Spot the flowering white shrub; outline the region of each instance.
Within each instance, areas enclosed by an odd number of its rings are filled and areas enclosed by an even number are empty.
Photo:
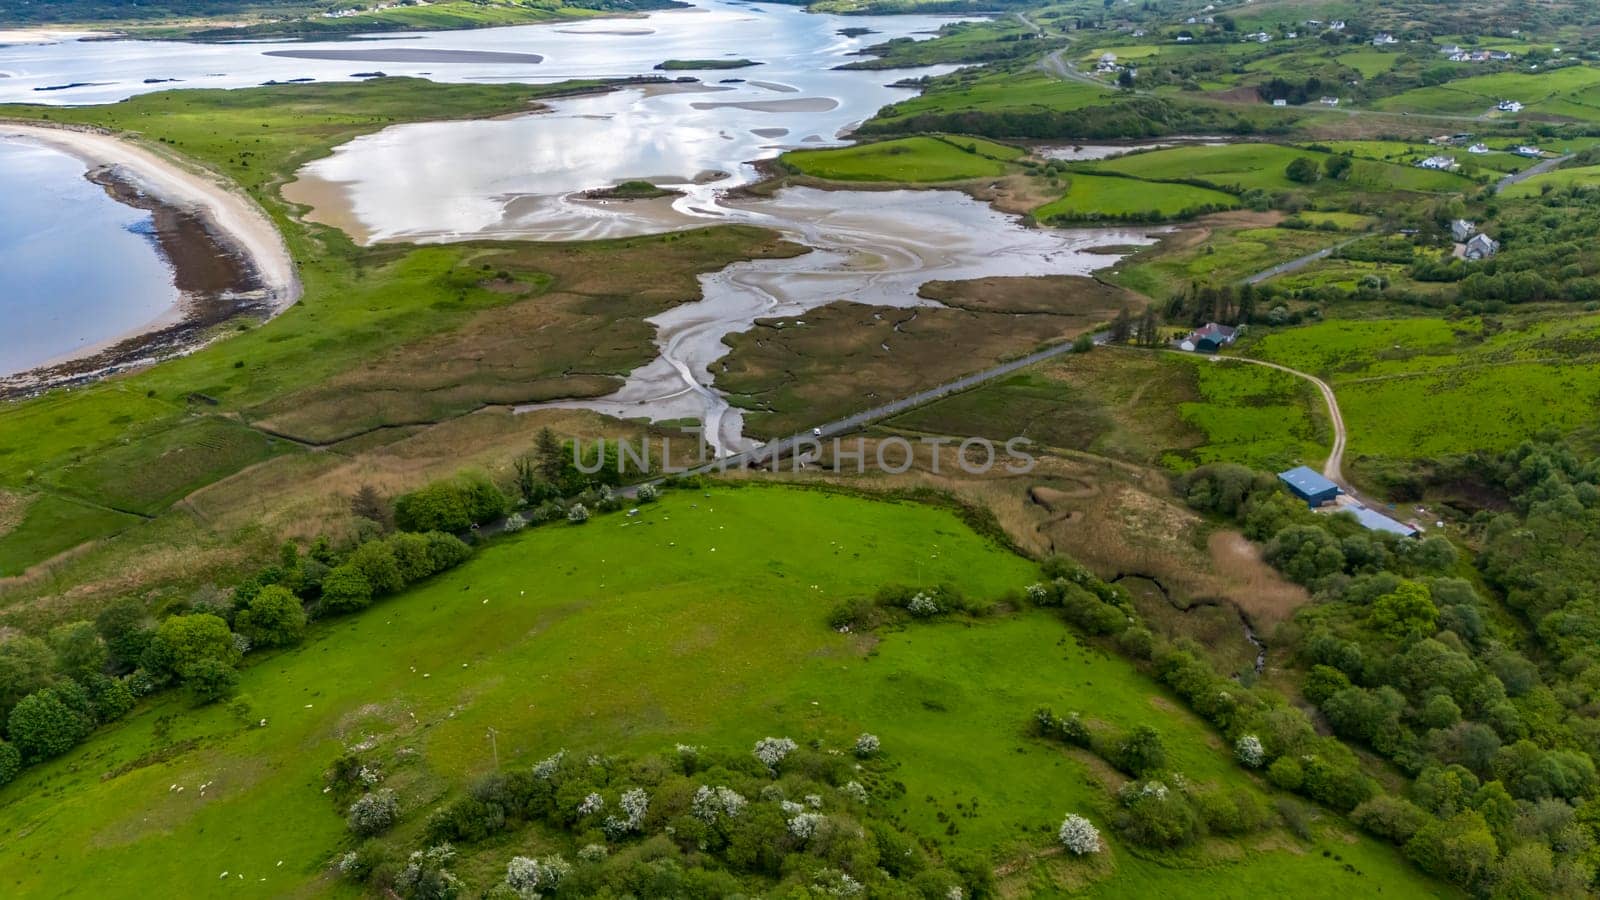
[[[569,522],[573,524],[581,524],[585,523],[589,520],[590,514],[583,504],[579,503],[574,505],[568,512],[567,517]]]
[[[775,768],[791,753],[799,746],[791,739],[786,737],[780,738],[766,737],[757,742],[753,750],[755,757],[770,768]]]
[[[341,855],[335,865],[336,870],[343,876],[350,877],[355,877],[360,869],[360,858],[358,852],[351,850]]]
[[[513,858],[508,862],[505,884],[526,900],[536,900],[546,891],[554,891],[571,870],[571,866],[560,855],[536,859],[519,856]]]
[[[357,774],[360,781],[369,788],[377,785],[381,780],[382,776],[380,771],[376,768],[362,765]]]
[[[802,840],[808,840],[816,834],[818,828],[823,821],[825,817],[819,813],[809,812],[801,812],[788,820],[788,830],[794,836]]]
[[[804,798],[807,805],[814,809],[820,809],[823,804],[823,799],[820,795],[814,794],[807,794]]]
[[[349,807],[347,815],[347,825],[351,831],[364,836],[371,836],[386,830],[393,825],[399,816],[398,802],[394,791],[386,789],[368,793],[359,798]]]
[[[735,819],[747,805],[747,799],[731,789],[724,786],[710,787],[702,784],[697,790],[693,798],[691,812],[696,817],[708,823],[714,823],[720,815]]]
[[[840,789],[843,794],[851,799],[861,803],[867,803],[869,800],[869,795],[867,790],[860,782],[852,780],[848,782]]]
[[[1042,604],[1048,599],[1049,593],[1047,588],[1043,584],[1035,583],[1027,586],[1025,590],[1026,595],[1029,601],[1037,605]]]
[[[840,870],[828,868],[817,871],[813,877],[812,890],[824,896],[837,897],[856,897],[864,894],[864,886],[847,873]]]
[[[1259,768],[1265,761],[1265,750],[1259,738],[1252,734],[1247,734],[1240,737],[1235,746],[1235,755],[1241,763],[1252,768]]]
[[[532,771],[534,776],[542,780],[549,780],[557,774],[564,759],[565,750],[563,749],[535,764]]]
[[[926,617],[939,614],[942,610],[933,598],[922,592],[918,592],[908,603],[906,608],[913,616]]]
[[[241,655],[248,653],[252,646],[250,638],[242,634],[234,633],[232,641],[234,649]]]
[[[431,896],[448,898],[458,896],[464,887],[457,877],[445,868],[454,860],[455,854],[452,846],[448,842],[428,848],[424,851],[415,851],[410,854],[406,865],[395,878],[395,885],[403,895],[411,896],[426,882],[432,891]]]
[[[598,862],[606,858],[609,854],[609,850],[605,845],[592,843],[580,848],[577,854],[579,859],[589,862]]]
[[[946,895],[946,900],[964,900],[965,896],[962,886],[951,886]]]
[[[1095,826],[1087,819],[1076,814],[1067,814],[1058,831],[1058,838],[1065,848],[1074,854],[1081,855],[1097,853],[1101,850],[1100,834]]]
[[[633,788],[623,793],[619,800],[619,804],[626,816],[626,823],[629,831],[638,831],[642,826],[649,807],[649,795],[643,788]]]
[[[659,496],[659,490],[655,485],[649,484],[640,485],[635,497],[642,503],[647,503],[655,501]]]
[[[1157,780],[1143,782],[1132,781],[1125,784],[1118,791],[1119,800],[1125,805],[1131,805],[1144,798],[1152,797],[1158,800],[1165,800],[1169,793],[1169,787],[1164,783]]]
[[[504,520],[504,531],[513,533],[524,529],[528,524],[527,519],[519,512],[514,512]]]
[[[604,800],[600,794],[596,792],[591,792],[580,803],[577,808],[578,816],[583,817],[592,815],[603,809],[604,805]]]
[[[880,750],[881,742],[875,734],[863,733],[855,740],[854,749],[856,755],[863,758],[873,756]]]
[[[786,817],[793,817],[805,811],[805,806],[797,802],[786,800],[780,801],[780,808]]]

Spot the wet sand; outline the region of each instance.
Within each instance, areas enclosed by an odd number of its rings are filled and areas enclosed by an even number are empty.
[[[89,166],[86,176],[122,203],[151,211],[155,224],[155,239],[172,266],[181,299],[165,315],[137,330],[54,359],[31,371],[0,378],[0,397],[29,394],[50,386],[83,381],[127,367],[187,352],[196,347],[217,324],[244,313],[269,318],[298,300],[301,287],[289,252],[271,221],[253,201],[208,175],[187,169],[149,150],[103,132],[0,122],[0,137],[19,137],[66,151]]]
[[[829,112],[839,107],[839,101],[830,97],[814,97],[785,100],[759,101],[734,101],[718,102],[706,101],[691,103],[692,108],[699,110],[711,110],[725,108],[733,108],[751,111],[774,113],[808,113]]]
[[[787,187],[772,198],[731,200],[703,214],[772,228],[814,251],[794,258],[743,262],[701,277],[703,299],[676,307],[647,321],[656,327],[660,357],[631,373],[617,393],[594,400],[552,402],[518,408],[584,408],[621,418],[698,419],[705,424],[707,440],[720,455],[750,449],[757,445],[743,436],[743,417],[714,386],[717,364],[728,351],[726,335],[747,331],[761,318],[803,316],[807,311],[841,300],[877,306],[903,307],[941,304],[918,295],[923,283],[1002,276],[1085,275],[1116,264],[1121,256],[1093,251],[1106,245],[1134,246],[1154,243],[1143,230],[1033,230],[963,194],[949,191],[887,191],[870,193]]]
[[[266,51],[263,55],[275,57],[314,60],[333,60],[363,62],[470,64],[494,63],[541,64],[544,58],[540,54],[496,51],[460,50],[425,48],[389,48],[370,50],[340,49],[336,50],[280,50]]]

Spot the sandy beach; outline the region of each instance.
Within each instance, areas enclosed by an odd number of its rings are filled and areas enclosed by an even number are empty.
[[[197,213],[252,264],[270,297],[270,304],[276,313],[298,301],[301,288],[295,267],[284,240],[264,211],[251,199],[208,174],[192,170],[139,145],[103,132],[19,123],[5,122],[0,123],[0,137],[22,137],[66,151],[92,166],[118,166],[124,178],[165,204]]]
[[[44,28],[29,28],[25,29],[0,29],[0,45],[11,44],[38,44],[53,43],[84,38],[105,36],[106,32]]]
[[[134,143],[103,132],[0,121],[0,139],[18,138],[54,148],[80,159],[89,170],[84,174],[123,202],[155,211],[159,243],[174,268],[181,299],[170,310],[139,328],[52,359],[34,370],[0,378],[0,396],[15,396],[58,384],[77,382],[196,349],[213,336],[209,329],[242,311],[269,319],[298,301],[302,289],[288,248],[268,216],[253,200],[208,173],[192,169]]]

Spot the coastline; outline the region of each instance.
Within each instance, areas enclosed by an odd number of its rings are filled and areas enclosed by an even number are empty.
[[[20,138],[68,153],[86,164],[85,178],[103,187],[116,201],[152,212],[159,251],[172,267],[179,298],[165,314],[137,329],[59,356],[29,371],[0,376],[0,400],[28,396],[58,386],[81,383],[190,352],[213,339],[216,326],[244,315],[267,320],[299,300],[301,287],[292,257],[275,225],[254,201],[209,173],[193,170],[132,142],[103,131],[0,121],[0,139]]]

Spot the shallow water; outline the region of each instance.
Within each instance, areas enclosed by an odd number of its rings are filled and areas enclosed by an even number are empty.
[[[723,337],[751,329],[758,318],[801,316],[807,311],[840,300],[883,306],[937,305],[918,297],[919,287],[931,280],[961,280],[995,276],[1082,275],[1116,264],[1118,255],[1088,252],[1091,248],[1151,244],[1147,231],[1113,229],[1045,230],[1024,227],[1017,218],[1003,214],[963,194],[950,191],[859,192],[788,188],[767,200],[741,201],[718,208],[728,219],[773,227],[814,250],[800,257],[741,262],[700,277],[704,299],[676,307],[652,318],[662,356],[630,374],[621,390],[606,398],[531,406],[585,408],[624,418],[645,417],[660,421],[688,418],[701,419],[707,440],[720,455],[756,446],[742,434],[742,417],[713,386],[715,363],[729,352]]]
[[[360,240],[439,241],[484,236],[569,240],[653,233],[700,224],[696,210],[714,202],[717,191],[757,179],[749,162],[774,156],[786,147],[842,144],[841,133],[891,103],[914,96],[915,90],[886,86],[908,76],[946,72],[949,66],[886,72],[836,70],[864,46],[897,37],[925,36],[948,17],[820,17],[792,7],[709,2],[704,9],[656,14],[641,21],[653,29],[650,34],[603,37],[611,72],[646,75],[660,60],[749,56],[763,65],[742,69],[693,73],[704,80],[700,85],[655,86],[553,101],[545,113],[484,121],[422,123],[398,126],[356,139],[303,169],[285,195],[315,208],[312,219],[342,228]],[[572,195],[630,179],[648,179],[686,194],[672,203],[587,202]],[[526,47],[546,55],[543,75],[590,76],[594,59],[571,59],[561,49],[575,29],[544,29]],[[871,27],[877,34],[844,38],[837,31],[853,26]]]
[[[669,59],[749,58],[765,65],[736,70],[670,74],[767,79],[776,72],[816,72],[841,54],[895,37],[930,30],[951,19],[927,16],[845,17],[811,15],[794,7],[713,0],[699,0],[696,8],[657,12],[637,18],[416,34],[384,34],[366,39],[304,43],[289,41],[202,43],[155,41],[78,41],[0,46],[0,101],[57,104],[106,103],[138,94],[178,87],[229,88],[296,79],[346,81],[379,68],[388,75],[410,75],[451,82],[533,82],[655,74],[654,66]],[[847,39],[836,32],[850,26],[868,27],[879,33]]]
[[[123,335],[161,318],[178,298],[172,272],[147,231],[153,227],[151,214],[113,201],[102,188],[85,179],[86,165],[71,155],[17,138],[0,141],[0,326],[0,376],[17,373]]]

